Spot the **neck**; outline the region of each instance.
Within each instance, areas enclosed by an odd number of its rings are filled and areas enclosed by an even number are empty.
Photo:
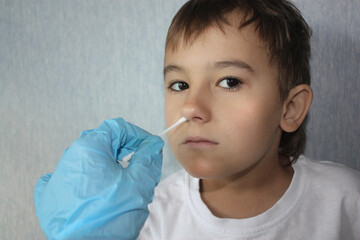
[[[291,166],[287,167],[283,167],[280,163],[278,156],[275,158],[264,161],[260,161],[247,169],[233,175],[218,179],[202,179],[200,182],[200,191],[202,199],[215,216],[226,218],[245,218],[252,217],[264,212],[273,206],[281,197],[290,185],[293,174],[293,170]]]

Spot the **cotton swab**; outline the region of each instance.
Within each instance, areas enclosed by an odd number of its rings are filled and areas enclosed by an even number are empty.
[[[184,117],[183,117],[178,120],[178,121],[168,128],[158,135],[160,136],[160,137],[164,135],[169,131],[181,124],[187,121],[188,120]]]
[[[184,117],[182,117],[175,123],[158,135],[161,137],[167,133],[169,131],[181,124],[187,121],[188,120]],[[122,160],[117,160],[118,164],[119,162],[123,168],[127,168],[129,164],[129,161],[134,153],[135,152],[132,152],[122,158]]]

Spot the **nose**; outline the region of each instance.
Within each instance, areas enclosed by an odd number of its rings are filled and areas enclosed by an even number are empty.
[[[190,122],[205,123],[209,121],[211,117],[211,104],[210,99],[206,91],[200,91],[190,90],[187,95],[184,104],[182,108],[182,113],[183,117],[187,118]]]

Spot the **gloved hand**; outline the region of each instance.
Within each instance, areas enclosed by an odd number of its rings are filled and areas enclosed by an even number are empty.
[[[39,179],[35,188],[35,197],[36,213],[47,239],[135,239],[142,227],[148,215],[147,205],[153,200],[154,187],[158,184],[161,174],[163,141],[158,137],[152,135],[122,119],[114,119],[106,121],[96,129],[82,132],[80,138],[73,143],[64,153],[53,174],[48,174]],[[115,161],[134,151],[128,168],[123,168]]]

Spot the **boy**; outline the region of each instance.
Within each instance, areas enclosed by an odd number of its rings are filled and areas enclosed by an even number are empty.
[[[360,182],[359,173],[329,162],[316,162],[299,155],[304,151],[305,139],[304,121],[312,101],[309,64],[310,50],[310,29],[295,6],[284,0],[275,1],[267,0],[190,0],[177,13],[170,26],[166,43],[164,68],[166,121],[168,126],[183,116],[190,120],[168,134],[168,139],[175,156],[185,169],[175,174],[159,184],[155,191],[154,201],[149,206],[150,214],[140,234],[139,239],[360,239]]]

